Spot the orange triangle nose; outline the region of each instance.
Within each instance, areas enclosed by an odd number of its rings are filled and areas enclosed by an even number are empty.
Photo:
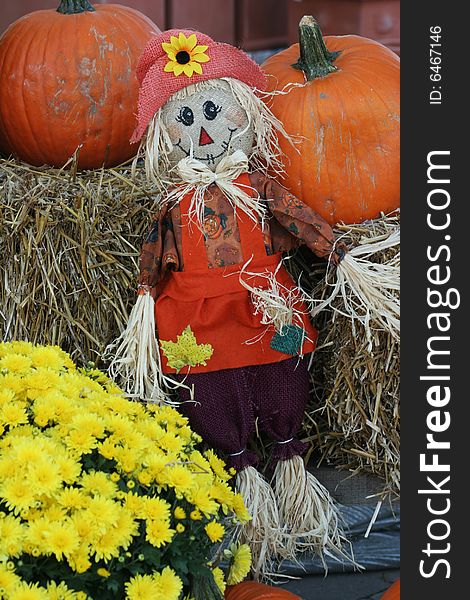
[[[202,146],[213,143],[213,140],[207,132],[202,126],[201,128],[199,142],[199,146]]]

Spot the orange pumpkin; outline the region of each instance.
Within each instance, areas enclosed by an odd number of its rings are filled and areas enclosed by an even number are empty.
[[[262,66],[268,75],[269,89],[284,92],[272,97],[270,106],[274,114],[283,124],[287,132],[299,140],[295,148],[280,135],[280,146],[286,156],[284,163],[286,174],[283,185],[317,211],[332,225],[341,221],[348,223],[361,222],[392,211],[399,206],[399,58],[390,50],[375,41],[354,35],[322,37],[318,24],[312,17],[303,17],[299,26],[300,43],[272,56]]]
[[[383,595],[380,600],[400,600],[400,579],[397,579],[392,585]]]
[[[0,39],[0,71],[3,75],[0,90],[0,150],[34,165],[62,166],[80,145],[79,168],[93,168],[116,165],[132,157],[136,150],[129,142],[135,123],[138,94],[138,84],[135,72],[137,61],[148,40],[160,31],[152,21],[136,10],[115,4],[108,4],[93,6],[86,0],[62,0],[57,11],[52,9],[33,12],[19,19],[9,27]]]
[[[225,600],[301,600],[300,597],[285,590],[280,587],[270,586],[251,581],[245,581],[237,585],[228,587],[225,593]]]

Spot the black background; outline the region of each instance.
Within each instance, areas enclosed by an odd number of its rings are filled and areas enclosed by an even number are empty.
[[[401,594],[404,599],[445,599],[470,598],[470,449],[469,392],[470,366],[468,310],[466,283],[470,269],[469,257],[470,235],[470,152],[468,148],[470,99],[469,72],[470,37],[468,11],[464,2],[422,1],[401,0],[401,64],[402,74],[401,97],[401,153],[402,159],[401,192],[402,222],[402,312],[401,327],[402,349],[402,386],[401,401],[402,423],[402,521]],[[445,569],[440,567],[433,578],[425,579],[419,575],[419,563],[425,556],[421,551],[428,541],[426,526],[433,517],[426,511],[426,497],[417,495],[417,490],[426,483],[426,475],[419,472],[419,454],[425,451],[426,437],[426,415],[430,408],[426,401],[427,383],[419,382],[419,376],[426,373],[426,341],[430,333],[426,326],[426,316],[430,311],[426,303],[427,245],[439,246],[445,233],[450,233],[452,279],[449,285],[461,291],[461,307],[452,311],[451,346],[451,427],[448,433],[452,450],[447,451],[451,464],[451,509],[447,516],[452,528],[450,537],[451,551],[446,557],[451,564],[451,579],[444,579]],[[438,233],[429,229],[426,224],[427,207],[426,200],[430,187],[427,183],[427,153],[434,150],[450,150],[450,184],[452,224],[449,231]],[[440,25],[442,29],[442,82],[434,84],[429,80],[429,62],[430,26]],[[429,106],[428,97],[433,84],[442,86],[443,102],[441,106]],[[436,482],[443,478],[437,473]]]

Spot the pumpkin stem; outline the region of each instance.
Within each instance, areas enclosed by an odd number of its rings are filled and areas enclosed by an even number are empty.
[[[96,10],[88,0],[61,0],[60,4],[56,12],[63,14],[75,14],[82,13],[87,11],[92,12]]]
[[[299,24],[299,36],[300,56],[297,62],[291,66],[303,71],[308,81],[311,81],[316,78],[323,77],[333,72],[339,69],[332,64],[339,54],[339,52],[330,52],[326,47],[318,22],[311,16],[303,16]]]

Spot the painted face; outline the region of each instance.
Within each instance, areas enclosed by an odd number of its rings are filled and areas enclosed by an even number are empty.
[[[248,126],[248,118],[244,109],[239,105],[228,85],[222,89],[210,89],[198,91],[183,100],[170,99],[162,109],[162,117],[167,128],[173,145],[173,150],[169,156],[171,163],[176,164],[181,159],[191,155],[195,158],[214,170],[223,157],[230,154],[239,149],[249,156],[253,147],[254,132],[252,126]]]

